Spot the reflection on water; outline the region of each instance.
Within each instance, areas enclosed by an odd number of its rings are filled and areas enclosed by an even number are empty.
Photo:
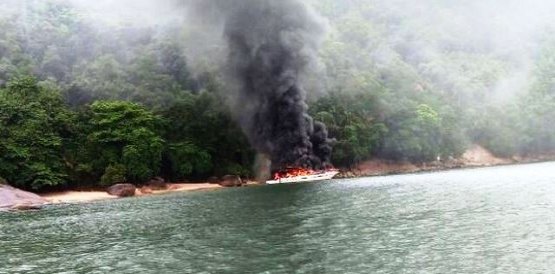
[[[74,206],[54,206],[42,211],[0,214],[0,273],[333,273],[548,273],[555,269],[555,163],[540,164],[422,174],[368,178],[297,185],[284,185],[177,194],[166,196],[126,199]]]

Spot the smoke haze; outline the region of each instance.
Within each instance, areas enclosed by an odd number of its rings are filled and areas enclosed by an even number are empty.
[[[332,140],[328,138],[325,125],[314,121],[308,114],[308,107],[305,101],[306,96],[299,79],[306,71],[307,66],[317,58],[317,52],[324,30],[323,24],[313,11],[299,1],[202,1],[196,8],[197,14],[207,11],[212,12],[216,10],[223,20],[223,36],[226,42],[228,55],[225,68],[225,72],[232,84],[232,104],[238,120],[250,141],[257,150],[270,158],[274,169],[289,167],[300,167],[320,169],[330,164]]]
[[[274,169],[292,165],[320,168],[330,162],[331,137],[338,137],[343,121],[358,121],[349,116],[343,119],[330,117],[331,110],[311,112],[308,106],[329,93],[340,97],[368,95],[374,100],[359,113],[365,123],[384,123],[388,130],[374,146],[384,151],[391,146],[396,150],[379,155],[402,154],[407,136],[413,136],[417,130],[407,131],[397,119],[414,115],[419,106],[426,105],[459,131],[465,142],[476,142],[483,135],[481,130],[497,127],[512,132],[531,131],[515,127],[514,117],[505,119],[508,106],[519,104],[525,96],[539,90],[555,90],[550,71],[550,58],[544,57],[553,43],[555,3],[544,0],[519,1],[515,0],[462,1],[440,0],[346,0],[284,0],[166,0],[160,1],[6,0],[0,2],[0,15],[6,17],[6,27],[18,27],[17,38],[0,36],[0,85],[19,72],[13,68],[25,63],[33,69],[27,69],[42,79],[56,81],[67,93],[67,100],[78,105],[97,99],[113,98],[144,102],[149,105],[168,107],[182,94],[189,91],[197,93],[212,89],[225,96],[235,118],[256,150],[271,158]],[[43,8],[49,3],[68,3],[80,24],[59,28],[51,40],[42,39],[42,33],[50,31],[50,25],[34,21],[27,11]],[[364,138],[355,134],[357,128],[353,125],[339,141],[364,144]],[[29,54],[37,63],[21,61],[19,52]],[[2,44],[16,40],[22,47],[14,50]],[[531,114],[523,124],[542,119]],[[328,124],[328,128],[312,119],[309,113]],[[148,71],[163,73],[163,77],[149,77]],[[445,141],[432,137],[421,137],[432,139],[434,146]],[[355,153],[355,148],[345,148],[344,155]],[[386,144],[398,137],[401,144]],[[64,11],[54,11],[55,16],[64,17]],[[519,105],[517,110],[525,112],[528,106]],[[545,122],[537,122],[535,127],[546,127]],[[144,90],[137,90],[134,86],[145,86]],[[422,144],[412,146],[422,151]]]

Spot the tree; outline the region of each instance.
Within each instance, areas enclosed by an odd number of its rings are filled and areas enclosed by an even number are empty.
[[[92,104],[90,108],[90,130],[87,137],[88,147],[92,162],[93,169],[112,173],[113,169],[125,169],[125,177],[134,182],[143,182],[158,174],[161,163],[161,158],[164,142],[160,134],[161,118],[149,111],[144,107],[138,104],[120,101],[99,101]]]
[[[413,109],[406,109],[389,118],[386,123],[389,131],[384,137],[380,154],[385,157],[396,160],[404,160],[421,162],[436,160],[440,155],[440,126],[441,121],[438,113],[429,106],[424,104],[420,104]]]
[[[167,126],[164,136],[167,141],[166,156],[167,163],[166,167],[169,177],[181,179],[186,175],[197,177],[209,176],[213,174],[221,175],[232,174],[249,175],[253,162],[254,154],[242,132],[232,118],[224,101],[213,92],[204,91],[199,94],[188,94],[163,113]]]
[[[317,101],[313,106],[311,110],[315,119],[321,121],[327,125],[330,136],[336,139],[333,150],[332,159],[333,164],[340,167],[351,167],[364,160],[371,158],[375,153],[380,140],[387,131],[386,125],[376,120],[377,110],[374,97],[368,94],[348,95],[333,93],[332,94]]]
[[[0,177],[3,177],[13,184],[20,187],[38,190],[46,187],[60,185],[66,183],[67,177],[67,170],[62,157],[64,144],[69,135],[68,131],[73,119],[73,114],[65,108],[60,95],[58,91],[45,88],[39,85],[36,79],[31,77],[22,77],[11,81],[6,89],[0,91]]]
[[[168,146],[167,151],[168,159],[170,163],[172,176],[173,177],[182,179],[193,174],[207,174],[213,169],[212,156],[205,150],[191,143],[185,142],[178,143],[173,143]]]

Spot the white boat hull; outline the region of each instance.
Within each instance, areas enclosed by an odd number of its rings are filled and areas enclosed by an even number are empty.
[[[294,183],[309,182],[327,180],[331,179],[339,173],[338,171],[327,171],[327,172],[315,174],[300,176],[281,178],[277,180],[272,180],[266,181],[266,184],[287,184]]]

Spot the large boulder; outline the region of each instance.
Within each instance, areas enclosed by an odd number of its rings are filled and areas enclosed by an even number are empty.
[[[117,184],[112,186],[107,189],[108,194],[120,197],[130,197],[135,195],[136,187],[132,184],[124,183],[126,184]]]
[[[240,177],[235,175],[227,175],[221,178],[223,179],[218,183],[222,186],[227,187],[239,187],[243,185],[243,183]]]
[[[153,191],[150,187],[146,186],[144,186],[140,188],[141,195],[142,194],[152,194],[153,192]]]
[[[19,210],[38,209],[48,202],[47,200],[33,193],[25,191],[6,185],[0,184],[0,210]]]
[[[163,178],[159,177],[156,177],[147,182],[146,186],[153,190],[164,190],[168,188],[168,186],[166,182]]]

